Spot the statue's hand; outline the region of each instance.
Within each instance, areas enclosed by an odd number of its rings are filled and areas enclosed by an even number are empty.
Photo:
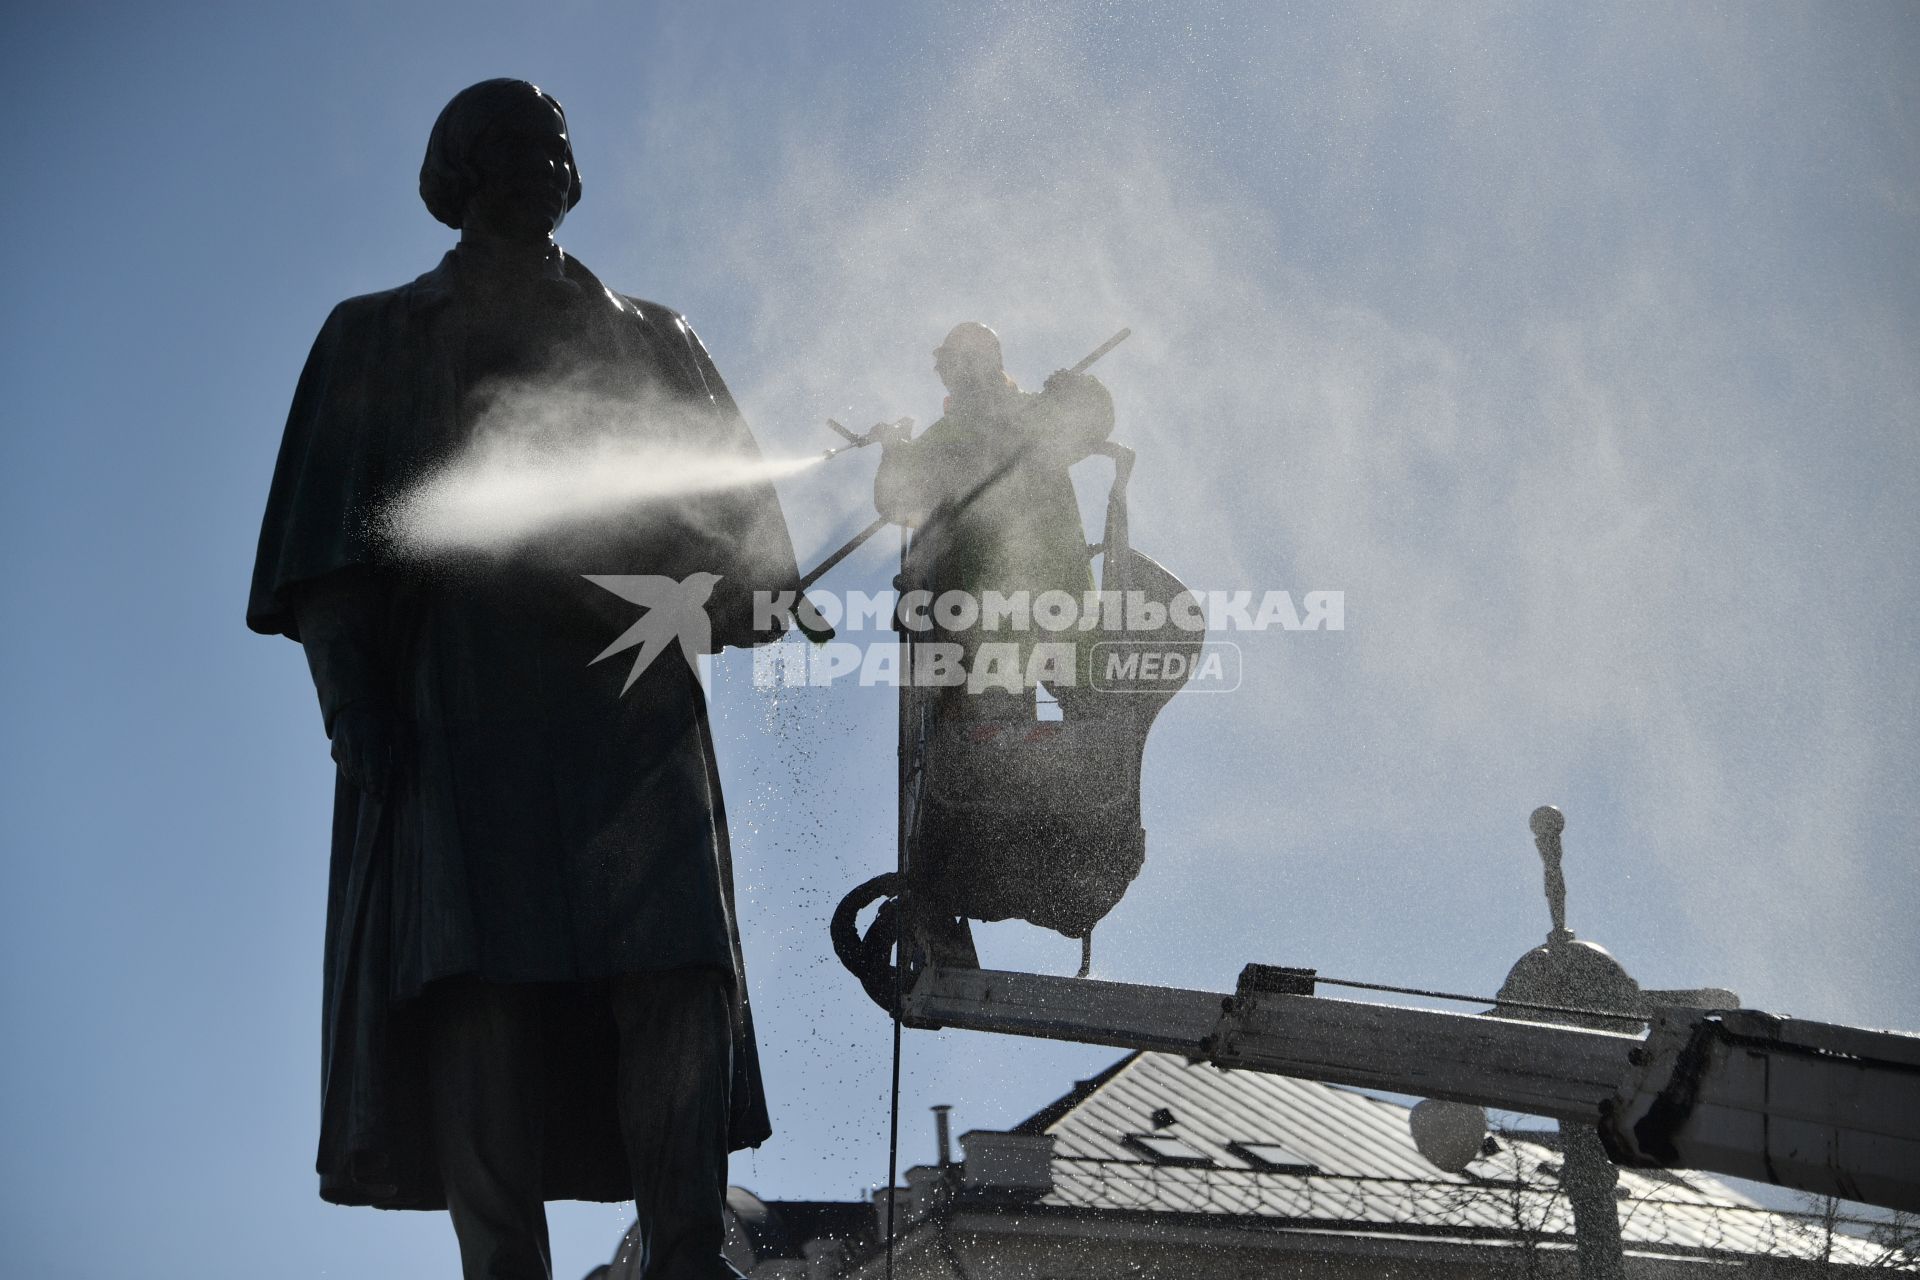
[[[349,781],[375,796],[384,794],[395,762],[398,747],[390,718],[367,704],[358,703],[342,708],[334,718],[331,755]]]

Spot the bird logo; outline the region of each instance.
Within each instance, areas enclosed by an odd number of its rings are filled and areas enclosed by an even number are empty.
[[[705,606],[722,575],[701,571],[677,581],[665,575],[583,575],[589,581],[646,610],[640,618],[588,664],[592,665],[614,654],[630,648],[639,648],[621,693],[625,694],[655,658],[677,640],[690,668],[698,669],[698,658],[711,652],[712,626]]]

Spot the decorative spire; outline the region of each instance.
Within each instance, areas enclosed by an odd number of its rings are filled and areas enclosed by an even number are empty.
[[[1566,889],[1562,866],[1563,851],[1560,838],[1565,826],[1565,818],[1559,809],[1545,804],[1532,812],[1530,823],[1536,846],[1544,865],[1546,894],[1552,921],[1552,928],[1548,937],[1548,946],[1572,941],[1575,935],[1566,926]]]

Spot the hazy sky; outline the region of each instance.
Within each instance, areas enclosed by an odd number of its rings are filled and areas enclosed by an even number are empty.
[[[444,1216],[331,1209],[315,1196],[320,949],[331,772],[299,650],[244,631],[242,609],[262,503],[295,375],[330,305],[426,271],[451,240],[414,194],[427,127],[452,92],[489,75],[532,78],[567,104],[586,192],[559,239],[614,287],[682,309],[701,332],[769,453],[790,457],[834,443],[821,423],[939,414],[928,350],[960,318],[997,326],[1014,376],[1032,387],[1125,323],[1137,335],[1099,366],[1135,448],[1134,541],[1199,588],[1346,592],[1346,631],[1246,636],[1243,688],[1175,701],[1147,754],[1147,869],[1095,940],[1100,976],[1222,988],[1250,960],[1484,994],[1547,928],[1526,815],[1544,801],[1566,810],[1570,920],[1651,986],[1728,985],[1757,1007],[1832,1020],[1920,1028],[1916,522],[1920,504],[1920,17],[1911,6],[994,6],[568,5],[52,6],[8,8],[0,43],[17,107],[4,146],[5,304],[0,759],[5,1239],[19,1275],[450,1275],[455,1251]],[[854,1197],[884,1176],[887,1024],[829,956],[824,919],[843,889],[892,863],[891,695],[847,688],[756,693],[738,658],[720,666],[713,695],[742,882],[741,910],[777,1135],[732,1175],[765,1196]],[[930,1155],[929,1103],[954,1103],[959,1130],[1011,1123],[1112,1058],[1110,1051],[917,1032],[908,1036],[906,1154]],[[865,521],[873,459],[857,455],[782,488],[803,559]],[[624,1208],[555,1207],[556,1273],[574,1277],[612,1252]],[[1071,972],[1074,944],[1016,925],[981,931],[988,965]],[[829,581],[873,590],[890,574],[878,546]],[[1089,511],[1105,484],[1092,463],[1078,473]]]

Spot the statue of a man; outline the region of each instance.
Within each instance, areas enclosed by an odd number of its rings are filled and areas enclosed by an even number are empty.
[[[304,645],[338,768],[325,955],[321,1195],[335,1203],[450,1210],[468,1277],[548,1277],[545,1199],[636,1200],[649,1278],[737,1275],[720,1258],[727,1153],[769,1136],[734,915],[725,823],[701,688],[679,648],[669,644],[626,689],[626,662],[592,663],[638,612],[582,575],[711,576],[712,648],[765,641],[747,628],[751,592],[789,586],[798,575],[776,496],[765,484],[644,505],[509,553],[418,563],[393,553],[375,516],[397,490],[461,449],[502,389],[564,417],[569,395],[633,408],[615,418],[640,439],[753,458],[756,445],[701,343],[676,312],[610,291],[551,239],[581,192],[561,105],[528,82],[492,79],[457,94],[432,128],[419,186],[431,213],[460,232],[459,245],[412,284],[342,302],[325,323],[298,384],[267,505],[248,609],[248,626]]]

